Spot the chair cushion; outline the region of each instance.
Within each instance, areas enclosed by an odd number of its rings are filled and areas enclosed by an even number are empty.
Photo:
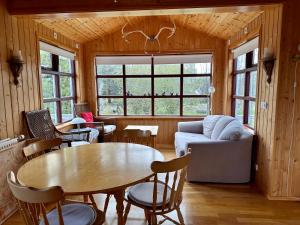
[[[212,140],[217,140],[221,133],[224,129],[231,121],[235,120],[235,118],[230,116],[224,116],[220,118],[216,123],[212,132],[211,137]]]
[[[92,141],[96,140],[99,135],[99,131],[98,129],[90,128],[91,127],[87,127],[85,128],[75,129],[71,129],[70,132],[88,131],[90,131],[89,136],[89,142],[94,142]],[[84,139],[84,135],[83,134],[81,135],[72,135],[75,137],[79,140],[80,140]]]
[[[92,225],[96,220],[97,215],[94,209],[91,207],[87,205],[78,203],[64,205],[62,205],[62,215],[64,220],[64,224],[67,225]],[[57,209],[55,209],[50,212],[47,215],[48,220],[50,225],[59,225],[58,214]],[[42,218],[39,224],[41,225],[45,225],[45,224]]]
[[[216,124],[221,117],[224,117],[221,115],[212,115],[205,117],[205,119],[203,121],[203,133],[206,137],[211,138],[212,133]]]
[[[74,142],[71,142],[71,146],[74,147],[84,145],[91,144],[89,142],[83,141],[78,141]]]
[[[227,140],[236,141],[240,139],[244,131],[243,132],[243,127],[241,123],[237,120],[233,120],[225,127],[221,133],[218,138],[218,140]]]
[[[145,206],[152,207],[153,203],[153,196],[154,182],[145,182],[136,185],[132,187],[128,190],[128,198],[133,201],[141,205]],[[162,206],[163,200],[163,196],[164,192],[165,184],[161,182],[160,182],[158,183],[157,184],[157,201],[156,206],[158,207]],[[167,190],[166,204],[170,201],[170,197],[171,189],[168,185]]]
[[[80,116],[84,119],[87,121],[85,122],[94,122],[94,120],[92,112],[81,112]],[[94,128],[96,126],[92,124],[89,124],[86,126]]]
[[[188,144],[194,142],[207,142],[211,141],[211,139],[202,134],[191,133],[181,132],[176,132],[175,135],[175,144],[176,154],[178,157],[183,155],[183,150],[185,154],[186,153]]]
[[[107,134],[112,132],[116,130],[116,126],[114,125],[104,125],[104,134]]]

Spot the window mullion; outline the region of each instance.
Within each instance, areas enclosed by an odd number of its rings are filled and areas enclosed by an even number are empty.
[[[154,116],[155,112],[154,113],[155,109],[155,105],[154,94],[155,96],[154,90],[155,92],[154,85],[154,59],[152,55],[151,60],[151,115]]]
[[[122,65],[123,75],[122,74],[123,78],[123,104],[124,104],[123,108],[124,112],[124,115],[127,116],[127,97],[126,92],[127,94],[126,87],[126,66],[124,65]]]
[[[180,116],[183,116],[183,64],[181,64],[180,69]]]

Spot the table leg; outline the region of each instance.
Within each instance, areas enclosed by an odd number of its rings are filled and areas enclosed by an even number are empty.
[[[119,192],[114,193],[114,196],[116,200],[117,205],[116,206],[117,213],[118,217],[118,225],[124,225],[124,218],[123,214],[124,210],[124,206],[123,204],[125,191],[124,190],[120,190]]]

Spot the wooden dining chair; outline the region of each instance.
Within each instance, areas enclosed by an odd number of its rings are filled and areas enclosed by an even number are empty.
[[[101,211],[97,211],[93,208],[88,205],[80,203],[64,204],[64,193],[61,187],[57,186],[52,187],[44,189],[37,189],[20,185],[16,180],[14,173],[12,171],[7,174],[7,181],[10,189],[15,198],[20,212],[24,220],[26,225],[65,225],[69,224],[76,225],[82,225],[91,224],[95,225],[102,224],[104,219],[103,215]],[[46,210],[50,206],[54,206],[53,210]]]
[[[187,154],[179,158],[164,162],[159,161],[155,161],[151,164],[151,168],[154,173],[154,179],[147,182],[140,183],[128,189],[126,197],[127,204],[124,215],[124,219],[126,222],[131,205],[133,205],[144,209],[146,218],[149,224],[153,225],[162,224],[164,221],[169,220],[175,224],[180,225],[184,225],[184,220],[180,210],[180,205],[182,201],[182,193],[186,176],[186,169],[192,155],[188,152]],[[166,215],[175,210],[177,211],[179,222]],[[157,216],[162,216],[164,219],[157,224]],[[165,180],[158,180],[162,175]],[[172,184],[170,187],[169,183]]]
[[[26,159],[29,160],[53,150],[53,148],[57,148],[59,149],[61,144],[63,143],[62,139],[58,138],[53,138],[55,139],[45,140],[41,140],[34,142],[23,148],[23,152]]]
[[[120,141],[128,143],[140,144],[144,145],[151,146],[151,131],[147,130],[131,129],[126,130],[118,131],[117,134],[118,141]]]

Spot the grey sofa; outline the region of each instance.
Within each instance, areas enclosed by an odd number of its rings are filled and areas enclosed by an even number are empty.
[[[191,151],[192,159],[188,167],[187,176],[187,180],[193,182],[205,182],[228,183],[246,183],[250,181],[251,165],[253,135],[244,129],[241,123],[233,117],[218,115],[206,117],[203,121],[185,122],[178,123],[178,132],[175,133],[175,143],[176,155],[179,156],[185,154],[189,150]]]

